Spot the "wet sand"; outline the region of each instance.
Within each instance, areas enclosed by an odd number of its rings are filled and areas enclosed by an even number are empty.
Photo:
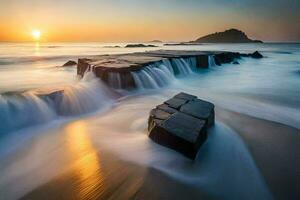
[[[220,108],[216,110],[217,119],[225,123],[237,132],[243,139],[251,153],[258,167],[265,179],[275,199],[300,199],[300,156],[299,152],[300,142],[300,130],[286,125],[256,118],[241,114],[224,110]]]
[[[41,186],[31,192],[22,198],[27,200],[40,199],[112,199],[164,199],[192,199],[210,199],[210,197],[192,186],[180,182],[155,169],[136,165],[132,163],[125,162],[117,159],[115,155],[105,155],[101,154],[101,169],[90,172],[89,176],[83,178],[84,174],[78,171],[76,165],[61,175],[55,178],[48,183]]]
[[[1,161],[0,166],[3,173],[11,171],[21,174],[14,175],[6,181],[1,181],[8,184],[1,188],[10,195],[1,196],[5,199],[23,198],[32,200],[39,199],[188,199],[227,199],[223,196],[217,196],[212,187],[210,192],[199,186],[197,181],[191,182],[171,176],[163,171],[150,166],[127,161],[105,147],[94,144],[94,138],[90,138],[89,131],[82,121],[77,120],[59,128],[64,130],[37,136],[23,149],[19,151],[7,161]],[[300,143],[300,137],[299,130],[285,125],[264,120],[233,112],[216,107],[216,120],[224,123],[237,132],[244,141],[275,199],[299,199],[299,176],[300,162],[297,153]],[[112,126],[108,123],[112,118],[101,119],[100,126]],[[187,168],[192,170],[194,163],[188,163]],[[13,194],[15,190],[21,190],[20,194]],[[161,151],[157,150],[153,152],[160,156]],[[233,177],[233,180],[238,179],[243,177]],[[200,159],[206,157],[199,154]],[[196,180],[202,178],[195,175]],[[143,134],[143,139],[148,140]],[[179,165],[186,164],[178,162]],[[217,157],[212,159],[221,159]]]

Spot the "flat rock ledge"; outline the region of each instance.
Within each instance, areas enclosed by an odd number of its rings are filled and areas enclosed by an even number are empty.
[[[194,160],[199,149],[206,140],[207,138],[207,129],[213,125],[215,120],[214,107],[212,103],[199,99],[195,96],[185,93],[179,93],[172,98],[166,101],[162,104],[151,110],[148,122],[149,137],[155,142],[181,153],[187,157]]]
[[[210,58],[214,59],[216,65],[220,65],[234,62],[242,57],[249,57],[258,59],[264,57],[258,52],[246,54],[235,52],[213,51],[192,51],[170,50],[158,50],[156,51],[151,51],[132,53],[127,54],[107,55],[103,55],[86,58],[82,58],[78,59],[77,70],[77,74],[82,77],[84,76],[85,72],[89,71],[93,71],[95,75],[108,85],[112,87],[113,85],[111,82],[112,77],[118,77],[118,81],[120,86],[121,87],[117,89],[136,89],[137,85],[131,72],[136,72],[140,71],[153,64],[158,64],[163,62],[163,60],[168,60],[171,64],[175,76],[178,70],[174,64],[175,59],[185,59],[194,58],[195,62],[196,68],[209,68],[210,62]]]

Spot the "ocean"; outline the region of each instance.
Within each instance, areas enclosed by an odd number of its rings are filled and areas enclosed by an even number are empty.
[[[160,44],[153,48],[123,48],[124,43],[49,43],[45,44],[23,43],[0,43],[0,199],[17,199],[28,195],[30,199],[41,191],[48,191],[47,186],[39,188],[68,172],[78,172],[80,176],[74,176],[78,183],[72,190],[84,192],[79,198],[100,197],[99,190],[105,191],[105,180],[110,180],[110,173],[122,173],[103,169],[102,179],[99,174],[100,168],[111,162],[99,159],[99,152],[119,159],[123,168],[134,164],[141,168],[154,169],[178,183],[184,192],[191,190],[196,191],[190,199],[197,198],[204,194],[212,199],[275,199],[285,197],[299,197],[296,182],[299,186],[299,153],[300,133],[300,44],[267,43],[263,44],[209,44],[185,46],[164,46]],[[258,51],[263,55],[264,59],[241,58],[238,65],[230,64],[216,65],[211,60],[209,69],[193,70],[191,61],[179,61],[188,69],[179,76],[174,76],[166,70],[160,72],[165,81],[160,83],[142,74],[134,74],[140,82],[138,90],[126,91],[111,88],[89,73],[81,80],[76,74],[76,67],[60,67],[67,61],[94,55],[140,52],[158,49],[182,50],[229,51],[248,53]],[[152,108],[181,91],[187,92],[214,103],[216,107],[216,126],[210,131],[208,140],[200,150],[194,163],[173,151],[153,143],[147,136],[147,121],[149,112]],[[40,94],[59,90],[65,90],[62,102],[50,102]],[[157,191],[157,197],[173,197],[161,192]],[[126,187],[132,187],[135,183],[125,182]],[[119,194],[124,197],[126,193],[122,189]],[[152,192],[142,190],[146,195]],[[149,186],[145,183],[141,188]],[[157,183],[155,178],[151,183]],[[117,48],[110,46],[122,46]]]

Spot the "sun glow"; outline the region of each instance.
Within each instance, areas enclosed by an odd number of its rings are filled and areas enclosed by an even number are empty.
[[[40,40],[41,36],[41,31],[37,30],[32,30],[31,34],[33,39],[37,41]]]

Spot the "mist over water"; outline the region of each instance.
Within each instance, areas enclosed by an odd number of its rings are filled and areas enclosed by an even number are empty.
[[[121,91],[119,74],[109,74],[109,87],[89,73],[82,81],[77,78],[75,68],[59,68],[66,60],[89,55],[153,50],[148,48],[104,48],[108,44],[48,44],[39,47],[39,54],[34,55],[34,45],[16,44],[12,45],[0,44],[0,118],[2,122],[0,126],[0,140],[3,144],[0,148],[0,157],[14,159],[10,165],[0,161],[0,188],[0,192],[8,197],[17,198],[23,195],[49,180],[68,164],[61,162],[66,156],[62,148],[66,146],[65,141],[67,131],[63,127],[75,125],[80,121],[80,126],[91,140],[95,150],[103,148],[124,160],[143,166],[155,168],[179,181],[200,189],[208,193],[214,198],[229,199],[273,199],[266,182],[238,131],[231,129],[229,125],[216,118],[216,125],[210,132],[208,140],[200,151],[194,164],[187,159],[173,151],[155,144],[148,139],[146,130],[149,110],[179,92],[184,91],[214,103],[221,113],[223,109],[265,120],[276,122],[300,129],[300,77],[298,72],[300,68],[300,45],[292,44],[253,44],[178,46],[163,46],[152,49],[207,50],[223,50],[249,53],[258,50],[266,57],[259,60],[248,58],[239,59],[239,65],[225,64],[218,66],[214,63],[213,57],[209,57],[210,69],[196,70],[194,58],[166,60],[151,65],[140,71],[131,73],[139,89],[132,91]],[[25,147],[37,135],[42,145],[34,149],[44,155],[42,159],[29,152],[20,160],[14,155],[14,151],[7,153],[6,149],[12,146],[16,149]],[[20,177],[28,177],[35,171],[42,174],[50,172],[41,178],[35,177],[24,190],[24,182],[19,181]],[[44,161],[51,158],[58,167],[50,169]],[[37,159],[36,163],[31,163],[30,159]],[[52,93],[48,91],[61,91],[65,92]],[[16,167],[20,164],[25,168]],[[43,138],[51,137],[49,141]],[[107,112],[96,112],[103,110]]]

